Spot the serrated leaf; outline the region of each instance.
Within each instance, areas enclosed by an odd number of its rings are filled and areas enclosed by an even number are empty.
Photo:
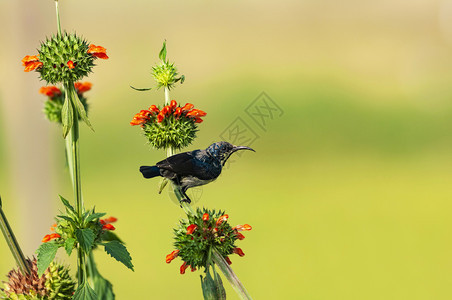
[[[75,233],[77,240],[80,245],[85,251],[87,254],[90,251],[94,244],[95,235],[92,229],[88,228],[83,228],[85,229],[76,229]]]
[[[133,265],[131,261],[132,259],[130,255],[125,246],[118,241],[115,240],[104,244],[105,250],[106,252],[118,261],[124,264],[125,266],[133,271]]]
[[[74,208],[69,202],[69,201],[64,198],[60,195],[59,194],[60,199],[63,203],[65,207],[69,209],[71,211],[75,213],[75,209]]]
[[[94,213],[90,215],[85,219],[86,224],[87,223],[90,222],[94,220],[102,217],[106,215],[106,213]]]
[[[139,91],[148,91],[152,89],[153,88],[136,88],[132,86],[129,86],[133,89]]]
[[[48,242],[40,245],[38,249],[36,250],[37,256],[37,261],[38,273],[39,277],[41,277],[50,264],[54,259],[57,251],[59,247],[57,244]]]
[[[69,256],[70,256],[74,247],[75,241],[77,241],[73,238],[67,238],[64,245],[66,252],[68,255]]]
[[[84,106],[81,102],[77,94],[74,89],[71,89],[73,97],[72,95],[72,97],[74,102],[75,102],[74,104],[81,118],[90,129],[94,131],[94,129],[91,124],[87,116]]]
[[[166,39],[163,43],[163,44],[162,48],[159,54],[159,59],[163,62],[167,61],[166,60],[167,51],[166,48]]]
[[[88,283],[85,282],[79,286],[75,292],[73,296],[72,300],[98,300],[98,298],[94,290],[90,287]]]
[[[63,137],[66,138],[73,125],[73,108],[68,97],[68,93],[66,93],[65,99],[61,112],[61,116],[63,127]]]
[[[181,84],[183,84],[185,80],[185,76],[183,75],[181,75],[180,80],[181,80]]]

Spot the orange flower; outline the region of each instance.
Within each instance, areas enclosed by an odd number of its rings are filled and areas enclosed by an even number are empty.
[[[169,263],[176,258],[179,254],[179,250],[174,250],[174,251],[167,255],[166,258],[166,263]]]
[[[115,227],[111,224],[108,223],[104,225],[103,224],[102,229],[107,230],[111,230],[111,231],[115,230]]]
[[[56,97],[61,95],[62,94],[60,90],[55,86],[48,86],[46,87],[41,87],[39,91],[39,93],[46,95],[52,99]]]
[[[194,107],[194,105],[190,103],[187,103],[183,106],[185,107],[182,107],[182,112],[186,112],[190,110]]]
[[[159,113],[159,109],[155,106],[157,105],[151,105],[149,108],[149,110],[158,114]]]
[[[177,120],[178,118],[181,114],[182,113],[182,109],[181,107],[177,107],[175,110],[174,115],[176,118]]]
[[[180,274],[185,274],[185,271],[188,267],[187,263],[185,261],[182,266],[180,268]]]
[[[230,257],[225,256],[227,257],[224,257],[225,260],[228,264],[229,265],[233,264],[232,263],[232,261],[228,258]]]
[[[189,235],[193,233],[197,228],[198,226],[196,224],[192,224],[187,227],[187,231],[186,234]]]
[[[75,84],[74,82],[74,86],[77,91],[78,94],[80,95],[87,91],[91,90],[92,84],[93,83],[87,82],[76,82]]]
[[[67,63],[69,69],[74,69],[75,67],[74,63],[72,62],[74,61],[69,60]]]
[[[24,65],[25,67],[25,72],[29,72],[34,70],[40,67],[42,67],[43,63],[39,61],[39,60],[38,56],[30,56],[26,55],[22,60],[23,67]]]
[[[148,121],[145,119],[136,119],[134,118],[130,123],[130,125],[134,126],[137,125],[142,125],[146,123]]]
[[[162,122],[164,118],[164,114],[162,112],[164,111],[162,110],[157,116],[157,122],[160,123]]]
[[[241,240],[245,239],[245,236],[239,232],[236,232],[236,235],[239,240]]]
[[[243,257],[245,255],[241,248],[236,248],[238,247],[234,248],[233,249],[233,253],[237,254],[241,257]]]
[[[197,117],[195,119],[195,123],[202,123],[203,121],[201,118]]]
[[[96,46],[93,44],[91,44],[87,52],[88,54],[92,54],[94,56],[98,58],[104,59],[108,59],[109,58],[106,53],[106,49],[104,47],[100,46]]]
[[[208,221],[210,217],[208,213],[204,213],[202,219],[204,221]]]
[[[227,215],[229,214],[225,214],[225,215],[219,217],[216,223],[216,227],[220,226],[225,220],[226,222],[229,216]]]
[[[43,243],[47,242],[53,239],[60,238],[61,236],[59,234],[55,233],[51,234],[49,234],[45,236],[42,240]]]
[[[171,100],[170,105],[169,105],[172,111],[173,110],[177,107],[177,102],[175,100]]]
[[[172,112],[172,107],[168,105],[164,107],[163,108],[160,112],[161,113],[164,115],[167,115]]]
[[[100,219],[99,222],[103,225],[104,225],[116,222],[117,220],[118,219],[112,216],[109,217],[104,219]]]
[[[238,225],[234,227],[233,226],[233,230],[242,231],[250,231],[252,229],[251,225],[247,224],[243,224],[245,225]]]
[[[206,113],[204,111],[196,109],[194,109],[190,111],[185,115],[188,117],[202,117],[206,115]]]
[[[117,218],[112,216],[109,217],[104,219],[107,223],[113,223],[117,221]]]

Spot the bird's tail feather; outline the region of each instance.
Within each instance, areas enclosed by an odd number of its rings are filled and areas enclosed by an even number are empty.
[[[143,174],[144,178],[152,178],[157,176],[161,176],[160,171],[160,169],[156,166],[141,166],[140,168],[140,172]]]

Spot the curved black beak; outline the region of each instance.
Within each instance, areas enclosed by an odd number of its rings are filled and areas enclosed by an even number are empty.
[[[254,152],[256,152],[255,150],[249,147],[243,146],[234,146],[234,148],[233,148],[231,153],[235,152],[239,150],[250,150]]]

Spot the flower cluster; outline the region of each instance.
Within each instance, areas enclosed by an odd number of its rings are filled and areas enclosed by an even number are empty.
[[[75,238],[76,234],[70,223],[65,219],[58,219],[57,222],[50,227],[50,230],[56,232],[49,234],[45,235],[41,242],[45,243],[54,240],[58,243],[65,243],[68,239]],[[96,236],[95,240],[99,241],[104,240],[103,236],[109,232],[107,231],[112,231],[116,229],[112,224],[118,220],[112,216],[107,218],[102,219],[94,220],[87,227],[91,229],[96,232]]]
[[[64,82],[77,82],[89,73],[94,65],[95,58],[108,59],[106,49],[100,46],[90,45],[84,40],[74,34],[63,33],[65,34],[54,36],[41,43],[41,48],[38,50],[39,54],[31,56],[27,55],[22,59],[22,63],[25,68],[24,71],[29,72],[35,70],[40,73],[40,77],[47,82],[53,84]]]
[[[65,92],[61,90],[55,86],[42,86],[38,92],[49,97],[44,104],[44,108],[43,111],[47,119],[53,122],[62,124],[62,117],[61,113],[62,109],[65,99]],[[86,97],[84,97],[84,93],[91,90],[92,84],[89,82],[75,82],[74,85],[77,94],[80,101],[84,107],[85,110],[88,114],[89,105],[88,105]],[[80,115],[78,119],[81,119]]]
[[[12,270],[7,274],[8,282],[4,282],[4,289],[0,289],[0,299],[14,300],[18,299],[29,300],[43,299],[56,300],[67,300],[72,299],[76,284],[69,274],[69,269],[65,266],[52,262],[41,277],[38,274],[38,268],[36,259],[31,260],[27,258],[26,262],[31,270],[31,274],[24,274],[18,270]]]
[[[202,118],[207,114],[203,111],[198,109],[193,109],[194,105],[188,102],[183,106],[178,105],[176,101],[172,100],[169,104],[160,109],[155,105],[150,106],[148,110],[142,110],[136,114],[130,123],[132,126],[139,125],[143,128],[144,133],[152,146],[158,149],[171,147],[175,149],[180,149],[190,144],[196,136],[197,128],[197,123],[202,123]]]
[[[239,231],[248,231],[252,229],[248,224],[231,227],[227,221],[229,216],[223,212],[210,211],[206,209],[202,210],[198,208],[195,215],[189,215],[187,220],[181,221],[178,228],[174,229],[175,235],[175,250],[166,256],[166,262],[169,263],[177,257],[181,257],[183,263],[179,270],[182,275],[189,266],[193,271],[200,267],[206,267],[210,262],[212,248],[215,248],[230,265],[232,263],[228,256],[231,254],[245,255],[241,249],[235,246],[236,240],[242,240],[246,237]]]
[[[123,243],[116,234],[112,232],[116,228],[111,224],[118,220],[114,217],[102,218],[106,213],[96,213],[93,209],[86,211],[79,217],[74,208],[66,199],[60,197],[66,209],[66,214],[57,216],[57,222],[51,226],[50,230],[55,232],[45,236],[42,241],[43,242],[36,252],[38,261],[38,273],[42,274],[54,258],[56,253],[59,248],[64,248],[69,256],[76,247],[80,248],[87,254],[99,246],[103,246],[105,251],[114,258],[129,268],[133,270],[133,266],[130,255]]]

